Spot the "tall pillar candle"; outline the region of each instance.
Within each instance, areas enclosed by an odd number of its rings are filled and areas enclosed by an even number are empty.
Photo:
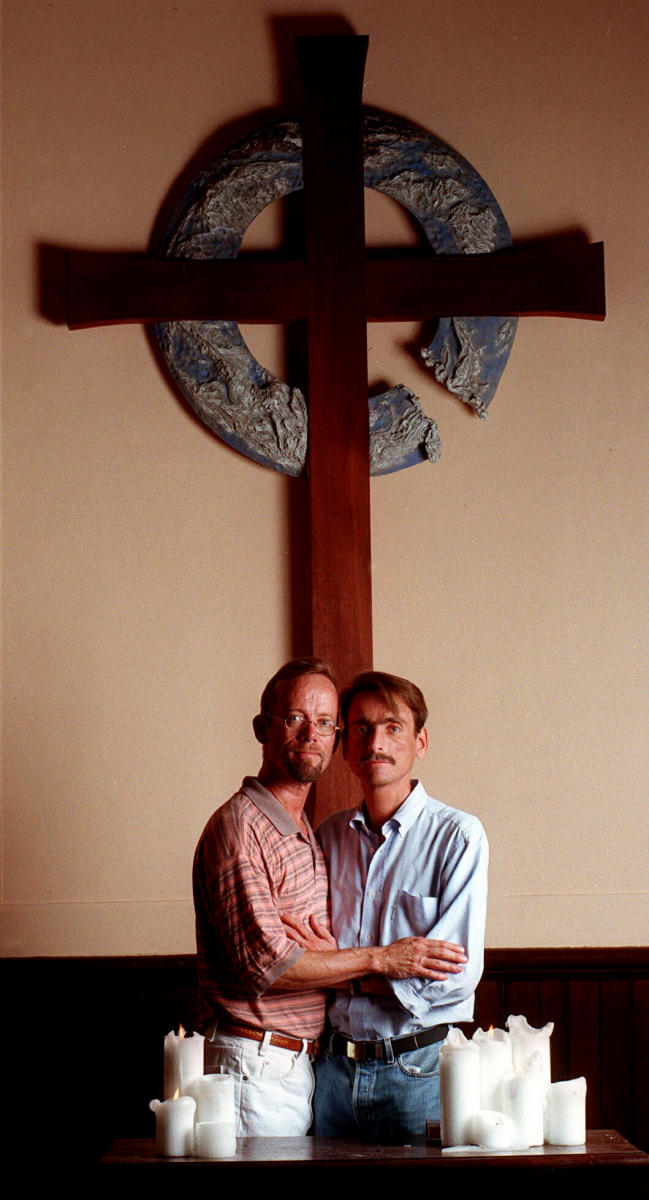
[[[549,1022],[543,1027],[538,1029],[530,1026],[525,1017],[520,1015],[516,1016],[509,1015],[506,1023],[511,1036],[513,1063],[514,1068],[523,1067],[536,1051],[541,1055],[542,1073],[545,1088],[550,1087],[551,1077],[550,1052],[550,1037],[554,1028],[554,1022]]]
[[[187,1038],[181,1025],[177,1036],[172,1030],[164,1037],[164,1100],[172,1098],[177,1090],[181,1096],[187,1091],[190,1085],[204,1073],[204,1037],[196,1032]]]
[[[568,1081],[562,1081],[551,1084],[546,1094],[544,1130],[546,1143],[553,1145],[584,1145],[586,1140],[586,1078],[581,1077]]]
[[[485,1110],[501,1110],[501,1083],[506,1072],[511,1072],[513,1065],[510,1035],[504,1030],[492,1028],[486,1032],[481,1029],[476,1030],[472,1040],[478,1045],[480,1058],[480,1107]]]
[[[468,1040],[458,1028],[452,1028],[440,1049],[440,1085],[441,1135],[442,1145],[446,1147],[467,1144],[471,1136],[469,1124],[473,1115],[480,1107],[480,1058],[477,1044]]]
[[[544,1101],[546,1090],[544,1080],[544,1066],[541,1053],[536,1051],[526,1065],[517,1067],[505,1075],[502,1082],[502,1110],[511,1118],[514,1127],[513,1146],[519,1148],[526,1148],[543,1144],[544,1136]]]
[[[194,1135],[195,1100],[187,1096],[179,1096],[178,1098],[166,1100],[162,1102],[156,1099],[151,1101],[149,1107],[156,1115],[156,1151],[158,1155],[166,1157],[185,1157],[193,1155]]]

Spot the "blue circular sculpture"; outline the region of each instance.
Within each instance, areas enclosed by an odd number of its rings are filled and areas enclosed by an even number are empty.
[[[297,477],[304,472],[307,454],[308,416],[304,394],[272,375],[251,354],[235,321],[177,321],[156,325],[156,337],[172,376],[200,419],[231,446],[260,463]],[[461,155],[420,127],[384,111],[366,108],[364,116],[364,183],[400,202],[421,225],[435,254],[486,253],[512,245],[504,215],[484,180]],[[303,187],[302,136],[298,121],[286,120],[271,125],[235,144],[196,178],[176,210],[162,249],[167,257],[188,259],[235,258],[248,226],[268,204]],[[423,360],[433,371],[436,379],[483,417],[494,394],[507,361],[516,331],[516,317],[441,317],[431,344],[421,352]],[[376,476],[440,457],[440,441],[436,423],[424,414],[416,396],[402,384],[369,399],[370,471]]]

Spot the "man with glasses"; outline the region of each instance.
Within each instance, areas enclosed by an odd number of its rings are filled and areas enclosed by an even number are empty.
[[[344,756],[362,786],[363,804],[331,817],[317,830],[330,873],[332,928],[340,948],[387,943],[401,937],[445,939],[463,949],[460,968],[447,963],[442,974],[431,975],[415,965],[409,977],[370,974],[336,990],[329,1008],[330,1033],[316,1071],[313,1134],[392,1140],[425,1134],[427,1120],[439,1119],[439,1048],[451,1024],[472,1020],[475,989],[482,973],[487,887],[488,846],[480,820],[428,797],[421,783],[410,778],[415,761],[424,758],[428,745],[426,704],[419,688],[405,679],[377,671],[361,674],[340,696]],[[290,933],[304,945],[321,944],[292,927]]]
[[[440,978],[440,971],[456,971],[460,955],[457,947],[410,936],[384,946],[366,946],[337,950],[329,929],[326,861],[303,812],[311,784],[329,765],[339,733],[337,688],[330,666],[310,657],[287,662],[266,685],[252,726],[263,751],[259,775],[245,778],[239,791],[212,815],[197,845],[193,874],[198,956],[200,1028],[206,1033],[205,1070],[234,1075],[238,1135],[299,1135],[309,1131],[314,1082],[311,1061],[324,1026],[326,990],[369,976],[407,979],[415,974],[425,978]],[[317,948],[304,947],[295,940],[295,930],[305,936],[308,926]]]

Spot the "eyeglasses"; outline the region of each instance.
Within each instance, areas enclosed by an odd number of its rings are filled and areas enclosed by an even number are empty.
[[[284,716],[268,713],[263,714],[268,718],[280,720],[289,731],[296,734],[301,732],[306,725],[314,725],[317,732],[320,736],[327,737],[332,736],[341,730],[331,718],[322,717],[315,720],[311,721],[303,714],[298,712],[291,712]]]

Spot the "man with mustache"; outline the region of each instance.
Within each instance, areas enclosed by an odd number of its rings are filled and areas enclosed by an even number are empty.
[[[332,1136],[362,1136],[385,1141],[424,1134],[427,1119],[439,1119],[439,1047],[450,1025],[472,1019],[474,992],[482,972],[487,886],[488,845],[479,819],[451,808],[428,796],[421,783],[411,779],[412,764],[425,756],[428,743],[426,705],[421,690],[407,680],[381,672],[365,672],[340,695],[344,755],[363,788],[363,805],[331,816],[317,831],[330,873],[332,928],[339,948],[381,944],[406,936],[440,939],[464,947],[463,966],[433,978],[422,978],[416,965],[410,977],[365,976],[337,989],[329,1008],[330,1031],[324,1056],[317,1064],[313,1133]],[[323,930],[311,922],[323,945],[327,939]]]
[[[263,749],[259,776],[245,778],[239,791],[211,816],[195,852],[193,877],[199,976],[199,1028],[205,1032],[205,1072],[224,1072],[234,1076],[238,1135],[299,1135],[309,1131],[314,1080],[311,1063],[325,1020],[326,989],[364,977],[439,979],[457,968],[462,956],[456,946],[411,936],[394,940],[391,945],[336,949],[329,933],[327,872],[324,858],[303,811],[310,787],[330,762],[339,733],[337,688],[330,666],[309,657],[287,662],[266,685],[252,728]],[[282,916],[299,929],[310,914],[321,936],[315,949],[301,947],[288,935]]]

